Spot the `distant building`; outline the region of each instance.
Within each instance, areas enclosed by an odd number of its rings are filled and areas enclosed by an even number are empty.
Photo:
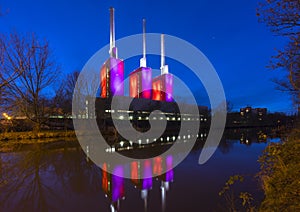
[[[240,111],[240,115],[243,117],[247,119],[253,118],[257,118],[259,121],[263,120],[263,119],[267,114],[267,108],[253,108],[249,106],[248,106],[244,108],[241,108]]]

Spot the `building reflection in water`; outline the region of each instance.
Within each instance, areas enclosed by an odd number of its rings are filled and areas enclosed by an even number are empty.
[[[0,211],[79,211],[91,211],[98,210],[100,206],[102,210],[107,209],[114,211],[124,210],[131,211],[141,210],[142,208],[155,211],[172,209],[177,206],[176,197],[172,196],[173,200],[172,205],[166,199],[167,195],[170,199],[170,187],[174,177],[172,166],[175,162],[177,155],[163,157],[159,156],[139,162],[138,160],[128,164],[111,167],[110,163],[105,163],[102,170],[88,158],[93,146],[89,145],[85,146],[87,154],[83,152],[80,146],[74,142],[62,142],[54,145],[37,144],[27,147],[18,152],[0,153]],[[227,172],[228,167],[223,166],[222,159],[231,158],[228,162],[233,164],[234,171],[242,169],[234,163],[238,160],[242,160],[246,163],[257,160],[258,156],[265,145],[256,145],[249,149],[251,143],[268,143],[269,139],[273,138],[272,129],[234,129],[225,131],[225,136],[218,147],[221,153],[228,154],[232,153],[233,157],[223,157],[217,167],[222,171]],[[187,177],[195,173],[191,171],[179,176],[176,180],[179,186],[183,181],[191,186],[192,182],[185,182]],[[194,152],[201,152],[204,142],[200,133],[199,139],[193,149]],[[227,180],[218,175],[214,182],[223,183]],[[154,151],[156,149],[138,148],[135,152],[146,150],[142,153]],[[171,190],[174,195],[183,192],[179,188]],[[119,176],[123,176],[127,171],[130,175],[130,181]],[[257,165],[252,163],[252,173],[256,173]],[[249,145],[246,149],[234,147],[237,145],[242,146]],[[205,177],[208,173],[203,172],[203,176],[210,180],[210,176]],[[246,152],[250,152],[249,157],[244,157]],[[185,162],[185,167],[193,162]],[[255,150],[257,155],[252,155]],[[107,173],[108,169],[113,174]],[[153,176],[158,176],[154,181]],[[179,144],[185,144],[179,140]],[[163,170],[168,170],[164,174]],[[134,205],[133,210],[130,205]],[[197,205],[192,206],[197,209]],[[243,155],[239,154],[241,150]]]
[[[162,211],[165,211],[166,205],[166,196],[170,186],[170,182],[172,182],[174,178],[174,172],[172,167],[173,163],[173,157],[170,155],[165,158],[160,156],[150,159],[145,160],[141,163],[140,161],[134,161],[130,163],[131,182],[135,188],[140,190],[140,196],[144,203],[144,210],[147,211],[148,207],[148,198],[149,192],[152,188],[153,184],[153,175],[158,176],[157,179],[161,181],[160,192],[161,190]],[[118,176],[124,176],[125,165],[120,165],[113,167],[113,174],[107,172],[109,164],[105,163],[104,162],[102,170],[102,188],[106,196],[110,202],[110,207],[111,211],[119,211],[120,209],[121,200],[124,200],[126,195],[125,192],[125,179]],[[166,173],[162,173],[163,169],[168,171]]]

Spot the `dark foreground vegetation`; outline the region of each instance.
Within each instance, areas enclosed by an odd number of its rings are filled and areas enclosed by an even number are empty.
[[[262,184],[265,195],[265,198],[260,207],[260,211],[300,211],[300,140],[300,127],[293,129],[291,133],[280,143],[271,143],[265,150],[259,161],[261,165],[261,171],[259,174]]]

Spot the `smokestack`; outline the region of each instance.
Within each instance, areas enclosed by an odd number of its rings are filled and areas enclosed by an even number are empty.
[[[164,34],[161,34],[161,71],[165,65],[165,56],[164,41]]]
[[[143,58],[147,59],[146,58],[146,21],[147,20],[143,19]]]
[[[167,74],[168,72],[168,67],[169,66],[165,65],[165,47],[164,38],[164,34],[161,34],[161,75],[163,74]]]
[[[114,14],[114,8],[112,7],[108,10],[110,10],[110,48],[109,52],[111,57],[113,57],[117,58],[117,51],[115,47],[115,31]]]
[[[140,60],[140,67],[147,67],[146,58],[146,21],[147,20],[143,19],[143,56]]]

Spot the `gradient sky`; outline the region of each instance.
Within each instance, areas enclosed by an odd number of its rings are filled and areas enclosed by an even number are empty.
[[[116,31],[116,39],[133,34],[141,33],[141,18],[147,18],[147,32],[164,33],[179,37],[193,44],[205,54],[214,66],[223,84],[227,99],[233,104],[234,110],[250,105],[254,107],[266,107],[273,112],[277,111],[289,113],[294,112],[290,96],[275,89],[276,85],[270,80],[276,77],[283,77],[283,72],[266,69],[272,55],[276,54],[276,48],[282,48],[286,41],[282,38],[272,35],[263,23],[258,23],[256,15],[256,8],[259,1],[251,0],[246,1],[234,0],[223,1],[199,0],[139,0],[51,0],[0,0],[0,4],[6,13],[0,19],[0,32],[35,32],[41,38],[46,38],[54,52],[55,57],[62,67],[63,75],[76,70],[81,70],[84,65],[93,54],[109,42],[109,6],[115,7]],[[192,89],[201,105],[209,105],[202,87],[196,83]],[[167,59],[170,72],[179,73],[180,65],[173,61]],[[159,58],[150,65],[159,69]],[[125,64],[125,73],[129,73],[133,69]],[[136,58],[136,66],[139,66],[138,58]],[[182,74],[183,79],[186,74]]]

